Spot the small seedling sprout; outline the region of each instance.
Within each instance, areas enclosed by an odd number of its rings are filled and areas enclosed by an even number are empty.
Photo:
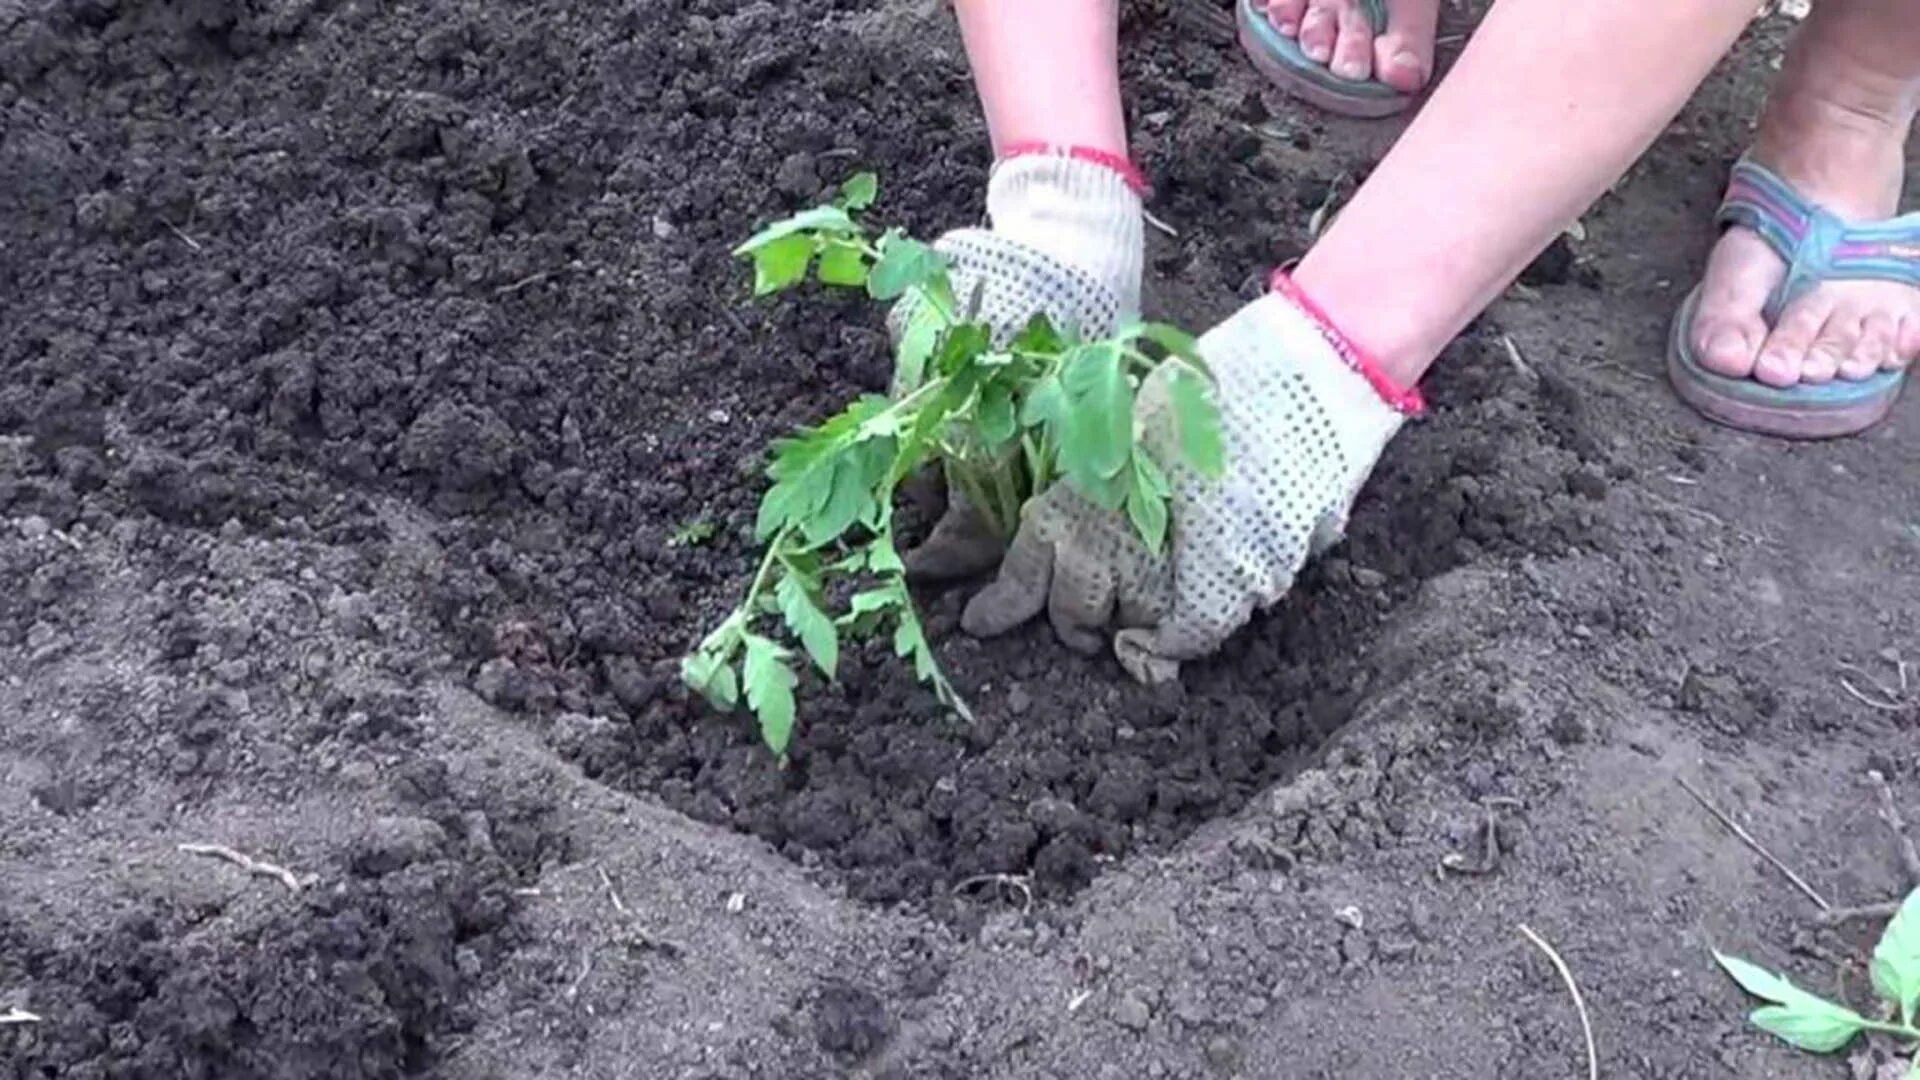
[[[829,681],[836,677],[842,634],[872,634],[891,624],[893,651],[947,704],[965,717],[967,708],[938,665],[912,600],[894,535],[894,497],[902,480],[935,466],[1002,539],[1012,537],[1027,500],[1061,480],[1103,507],[1125,512],[1144,543],[1157,552],[1166,544],[1171,485],[1166,468],[1139,440],[1133,408],[1141,380],[1163,364],[1180,460],[1204,477],[1217,477],[1224,468],[1223,441],[1210,378],[1192,337],[1171,325],[1135,321],[1107,339],[1088,340],[1037,315],[1004,344],[955,295],[944,256],[895,227],[874,237],[858,217],[878,196],[875,175],[862,172],[847,181],[833,201],[765,227],[733,252],[753,264],[756,296],[801,285],[810,270],[823,285],[862,289],[874,300],[903,305],[891,396],[863,395],[828,420],[775,442],[754,532],[765,551],[740,603],[682,663],[683,679],[719,709],[731,710],[743,699],[756,715],[765,745],[784,758],[795,722],[796,650],[761,631],[761,618],[777,615],[805,658]]]
[[[1715,952],[1716,961],[1749,993],[1770,1003],[1749,1014],[1752,1023],[1798,1048],[1817,1053],[1833,1053],[1843,1048],[1862,1032],[1881,1032],[1909,1044],[1920,1043],[1920,1030],[1914,1026],[1916,1005],[1920,1005],[1920,888],[1908,895],[1888,924],[1872,955],[1870,969],[1872,988],[1898,1020],[1875,1020],[1797,987],[1784,977],[1741,959]],[[1916,1055],[1908,1071],[1909,1080],[1920,1080],[1920,1055]]]

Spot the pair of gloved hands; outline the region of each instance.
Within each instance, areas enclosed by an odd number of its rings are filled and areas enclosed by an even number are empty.
[[[1226,456],[1225,476],[1210,482],[1163,454],[1173,489],[1167,552],[1156,557],[1139,541],[1125,515],[1100,508],[1060,481],[1026,506],[1018,533],[1006,549],[955,491],[936,529],[907,558],[909,575],[924,580],[965,578],[999,566],[997,577],[967,603],[961,626],[976,637],[1004,633],[1046,610],[1061,641],[1084,654],[1098,651],[1111,628],[1116,656],[1133,678],[1154,684],[1175,678],[1180,662],[1210,653],[1260,609],[1282,598],[1305,561],[1340,539],[1352,500],[1417,396],[1389,402],[1337,335],[1293,297],[1270,292],[1199,337],[1198,348],[1214,374]],[[979,317],[1004,340],[1038,313],[1097,338],[1137,315],[1143,252],[1141,198],[1117,169],[1066,155],[1030,155],[997,165],[986,193],[990,227],[951,231],[934,244],[948,259],[956,296],[979,296]],[[1140,390],[1136,422],[1151,433],[1167,409],[1164,385],[1150,377]]]

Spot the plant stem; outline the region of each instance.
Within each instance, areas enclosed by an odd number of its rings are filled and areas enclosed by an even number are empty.
[[[1012,474],[1018,460],[1017,456],[1009,455],[989,469],[998,502],[997,533],[1004,540],[1011,540],[1013,534],[1018,528],[1023,501],[1019,494],[1017,480]]]
[[[946,471],[950,487],[956,488],[972,508],[986,519],[997,535],[1007,535],[1005,524],[1001,519],[996,500],[980,482],[974,471],[961,462],[951,460]]]
[[[780,530],[768,544],[765,552],[754,577],[736,614],[745,613],[750,620],[754,603],[765,585],[773,567],[778,559],[785,542],[796,528],[790,525]]]
[[[1891,1035],[1901,1039],[1911,1041],[1920,1040],[1920,1031],[1908,1025],[1877,1021],[1862,1017],[1861,1024],[1863,1028]]]

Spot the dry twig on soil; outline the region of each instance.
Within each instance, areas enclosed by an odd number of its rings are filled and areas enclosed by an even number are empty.
[[[1758,842],[1743,828],[1717,807],[1683,777],[1675,776],[1676,782],[1703,807],[1749,847],[1783,874],[1823,912],[1831,911],[1832,905],[1795,872]]]
[[[1545,954],[1560,976],[1571,995],[1582,1027],[1585,1043],[1589,1080],[1598,1080],[1599,1072],[1596,1045],[1590,1018],[1581,993],[1569,968],[1552,946],[1525,924],[1520,924],[1517,929]]]
[[[1876,788],[1880,803],[1879,816],[1894,834],[1899,844],[1903,867],[1909,881],[1909,888],[1920,887],[1920,854],[1897,804],[1890,783],[1879,770],[1869,770],[1868,777]],[[1881,902],[1825,910],[1816,919],[1817,925],[1831,927],[1847,922],[1892,918],[1900,909],[1903,901],[1895,899]]]
[[[43,1022],[43,1018],[35,1014],[16,1008],[11,1008],[0,1014],[0,1026]]]
[[[956,884],[951,891],[957,895],[984,884],[993,884],[998,886],[1005,892],[1017,892],[1021,898],[1022,915],[1031,912],[1033,901],[1032,891],[1028,878],[1019,875],[1003,874],[982,874],[964,880]]]
[[[626,915],[628,910],[622,898],[616,888],[610,876],[604,867],[596,867],[599,875],[615,909],[622,915]]]
[[[304,884],[294,873],[278,865],[254,859],[224,845],[196,843],[182,843],[177,846],[181,852],[195,855],[218,858],[236,865],[251,874],[278,879],[290,892],[299,892]]]

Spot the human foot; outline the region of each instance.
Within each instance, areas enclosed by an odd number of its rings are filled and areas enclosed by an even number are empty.
[[[1405,95],[1424,87],[1432,72],[1438,0],[1277,0],[1251,0],[1255,8],[1264,7],[1267,20],[1285,37],[1295,39],[1304,55],[1344,80],[1377,79]]]
[[[1781,289],[1789,264],[1754,228],[1736,224],[1723,235],[1712,253],[1695,304],[1689,340],[1699,366],[1709,372],[1779,388],[1869,379],[1878,372],[1899,370],[1920,356],[1920,245],[1920,234],[1887,237],[1889,254],[1909,261],[1909,280],[1826,280],[1807,288]],[[1749,159],[1771,171],[1803,197],[1849,225],[1886,219],[1897,210],[1903,177],[1904,140],[1913,120],[1918,79],[1863,71],[1846,52],[1845,28],[1808,26],[1812,40],[1797,46],[1766,112]],[[1768,197],[1736,177],[1729,196]],[[1793,293],[1779,311],[1768,309],[1786,291]],[[1836,252],[1845,261],[1850,249],[1844,243]]]

